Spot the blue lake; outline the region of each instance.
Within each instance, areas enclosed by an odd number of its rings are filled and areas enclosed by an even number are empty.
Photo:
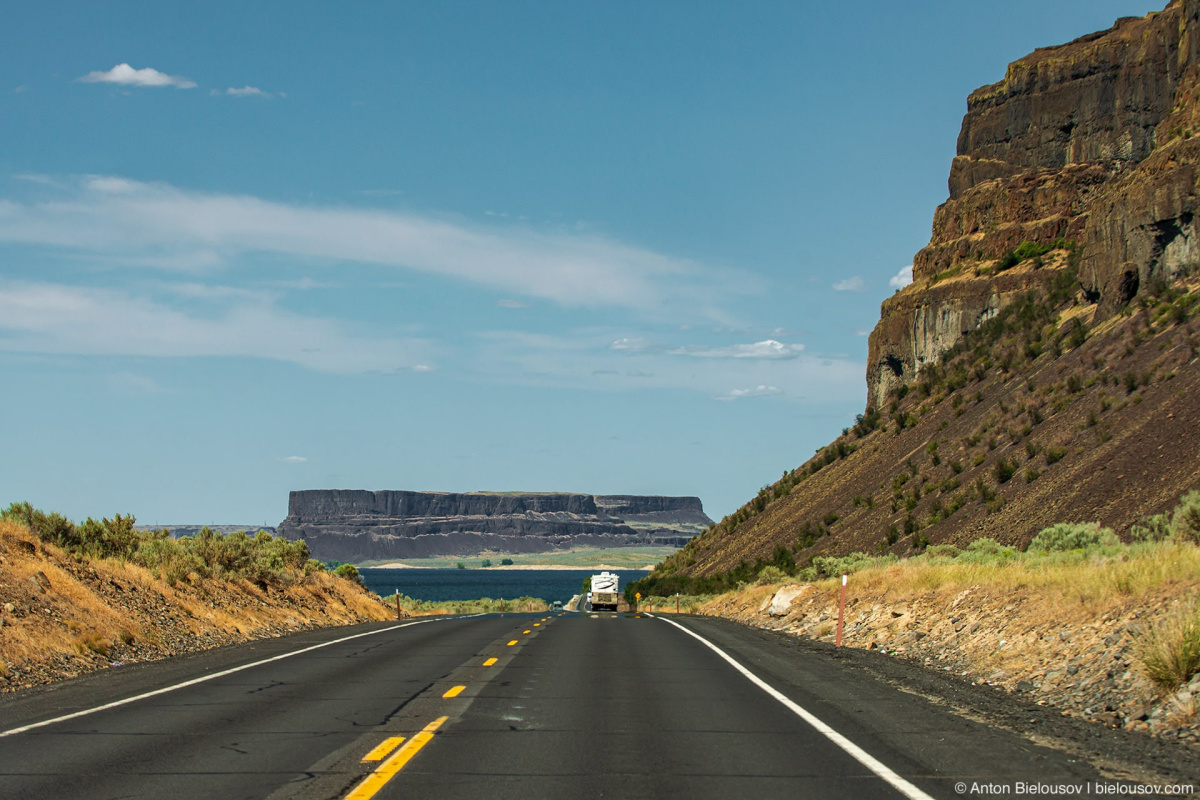
[[[583,579],[601,570],[523,570],[453,569],[407,569],[361,568],[360,573],[366,586],[373,592],[386,597],[397,591],[411,598],[428,601],[471,600],[486,597],[494,599],[525,597],[539,598],[549,602],[560,600],[565,602],[580,591]],[[621,592],[629,582],[643,578],[648,572],[618,570]]]

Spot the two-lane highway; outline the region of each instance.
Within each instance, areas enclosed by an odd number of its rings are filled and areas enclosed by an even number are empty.
[[[173,662],[113,671],[0,700],[0,796],[30,798],[364,798],[737,797],[838,798],[955,797],[956,781],[1041,780],[1077,783],[1100,778],[1089,766],[1011,734],[968,720],[815,653],[802,654],[757,631],[717,620],[626,615],[554,614],[441,619],[313,633]]]

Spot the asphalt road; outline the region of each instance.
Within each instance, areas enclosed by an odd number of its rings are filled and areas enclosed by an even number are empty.
[[[826,654],[800,652],[763,633],[720,620],[622,615],[489,615],[316,632],[164,662],[117,669],[0,699],[0,796],[27,798],[487,798],[870,798],[979,796],[971,784],[1030,782],[1078,785],[1103,779],[1089,765],[1009,732],[958,716],[942,706],[843,665]],[[148,693],[160,693],[96,711],[88,710]]]

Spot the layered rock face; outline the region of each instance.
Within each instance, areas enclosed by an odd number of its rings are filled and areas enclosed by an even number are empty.
[[[1096,305],[1097,318],[1109,317],[1157,280],[1170,280],[1200,264],[1193,218],[1197,205],[1197,167],[1200,163],[1200,99],[1200,0],[1176,0],[1159,13],[1118,20],[1114,27],[1057,47],[1040,49],[1010,65],[1003,80],[970,95],[949,177],[949,199],[935,212],[931,242],[914,257],[914,284],[883,303],[880,324],[871,337],[868,370],[868,405],[877,406],[895,384],[912,380],[923,364],[935,361],[960,338],[1019,295],[1051,277],[1056,269],[1078,269],[1080,302]],[[1073,260],[1063,252],[1044,261],[1005,271],[1002,259],[1026,242],[1048,245],[1060,240],[1078,250]]]
[[[403,491],[311,490],[290,492],[288,517],[278,526],[279,533],[290,539],[304,539],[317,559],[353,562],[395,558],[414,558],[444,555],[470,555],[486,551],[515,553],[547,551],[577,546],[617,547],[635,545],[681,546],[712,523],[696,497],[626,496],[601,496],[559,493],[443,493]]]

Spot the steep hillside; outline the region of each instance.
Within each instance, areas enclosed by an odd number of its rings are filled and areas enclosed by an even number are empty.
[[[1021,546],[1052,522],[1094,520],[1127,535],[1133,523],[1170,508],[1186,490],[1200,486],[1200,370],[1197,320],[1200,256],[1194,229],[1200,137],[1200,0],[1178,0],[1146,18],[1120,20],[1112,29],[1040,51],[1011,64],[1003,81],[971,93],[949,179],[949,198],[935,213],[931,242],[914,259],[914,283],[885,302],[869,344],[867,409],[853,428],[660,566],[653,590],[728,586],[770,563],[789,569],[817,554],[857,551],[907,553],[937,542],[964,544],[981,536]]]

